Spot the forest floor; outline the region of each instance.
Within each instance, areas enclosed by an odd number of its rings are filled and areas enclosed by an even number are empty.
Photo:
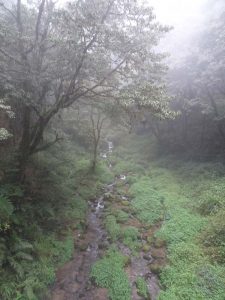
[[[222,208],[221,199],[225,190],[222,177],[223,167],[215,164],[205,163],[182,162],[168,158],[154,159],[152,152],[147,151],[149,140],[141,138],[134,141],[129,139],[116,148],[106,159],[115,179],[113,183],[106,185],[98,197],[90,198],[87,222],[85,230],[75,230],[75,252],[72,260],[60,268],[57,273],[57,278],[52,290],[52,300],[92,299],[133,300],[145,299],[176,300],[224,300],[225,290],[225,270],[223,258],[225,249],[219,244],[222,237],[217,234],[215,227],[222,224],[218,207]]]

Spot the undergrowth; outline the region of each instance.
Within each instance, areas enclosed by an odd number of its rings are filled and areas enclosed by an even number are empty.
[[[145,278],[143,278],[139,276],[140,277],[137,277],[136,281],[136,285],[138,294],[144,298],[145,299],[150,299],[148,288],[145,280],[143,279]]]
[[[156,155],[155,150],[151,151],[151,141],[145,136],[133,136],[124,140],[116,152],[117,169],[122,174],[128,172],[127,181],[130,185],[130,192],[133,198],[131,202],[133,214],[144,224],[154,224],[158,221],[162,221],[162,225],[155,236],[166,241],[168,264],[161,272],[160,279],[163,289],[159,296],[159,300],[206,300],[224,300],[225,290],[225,267],[224,263],[225,251],[224,235],[225,229],[225,204],[224,199],[225,183],[225,168],[221,163],[215,162],[207,163],[182,161],[171,156],[160,157]],[[119,158],[124,159],[126,156],[126,162],[120,163]],[[141,169],[145,165],[144,171]]]
[[[49,284],[50,285],[54,282],[56,269],[70,259],[74,251],[74,244],[73,229],[78,228],[84,230],[87,207],[87,201],[97,196],[99,190],[103,184],[108,183],[114,178],[103,162],[98,165],[95,173],[90,173],[90,162],[89,155],[85,154],[84,150],[68,141],[51,148],[46,152],[41,153],[29,163],[27,180],[23,186],[12,182],[11,176],[8,184],[7,178],[0,188],[0,300],[26,300],[45,299]]]
[[[116,248],[112,248],[107,251],[105,256],[94,264],[91,271],[91,276],[94,280],[97,285],[104,288],[108,288],[109,298],[112,300],[131,300],[131,289],[127,275],[125,271],[124,272],[124,267],[128,261],[128,258],[120,253]]]

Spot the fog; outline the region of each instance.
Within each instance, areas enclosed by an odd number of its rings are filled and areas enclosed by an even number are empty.
[[[24,299],[49,300],[93,299],[106,300],[135,300],[142,299],[179,300],[190,299],[225,300],[225,196],[225,0],[0,0],[0,300]]]
[[[191,49],[191,42],[196,34],[200,31],[206,17],[205,10],[206,5],[208,1],[206,0],[198,0],[194,1],[186,0],[178,1],[180,0],[151,0],[150,2],[154,8],[157,20],[162,23],[174,27],[171,31],[162,41],[160,47],[162,51],[170,52],[170,57],[169,61],[173,61],[174,64],[180,57],[185,56]]]

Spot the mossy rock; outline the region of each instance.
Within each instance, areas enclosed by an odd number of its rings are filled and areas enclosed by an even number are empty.
[[[131,264],[131,257],[129,256],[125,256],[124,259],[124,265],[127,266]]]
[[[160,274],[162,270],[162,266],[159,264],[155,262],[155,263],[150,264],[150,266],[149,267],[151,272],[157,275],[159,275]]]
[[[165,247],[166,243],[164,240],[157,238],[156,239],[154,242],[154,247],[156,248],[160,248]]]
[[[144,244],[142,248],[143,251],[145,252],[149,252],[150,250],[150,245],[146,244]]]
[[[115,195],[110,192],[108,192],[104,194],[104,200],[109,201],[114,200],[116,198]]]
[[[156,259],[161,259],[165,258],[165,254],[164,251],[159,250],[161,249],[152,249],[151,252],[151,256]]]
[[[124,206],[129,206],[130,204],[130,202],[126,200],[122,200],[124,201],[121,201],[121,204]]]
[[[150,245],[152,245],[154,241],[154,237],[150,236],[148,236],[147,239],[147,243]]]

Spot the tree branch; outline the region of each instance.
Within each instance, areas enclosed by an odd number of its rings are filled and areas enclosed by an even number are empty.
[[[46,144],[42,146],[38,147],[31,152],[30,154],[32,155],[34,154],[45,150],[52,146],[61,140],[63,140],[63,138],[58,137],[58,133],[53,141]]]

